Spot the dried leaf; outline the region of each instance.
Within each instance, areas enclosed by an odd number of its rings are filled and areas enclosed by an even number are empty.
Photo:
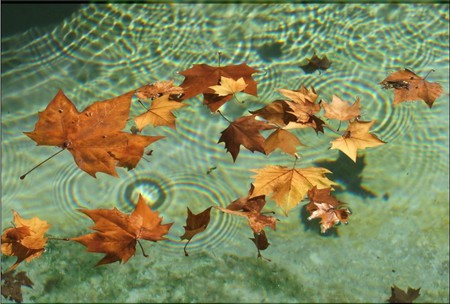
[[[370,147],[374,147],[385,144],[387,142],[382,141],[375,135],[369,132],[370,129],[374,122],[375,121],[358,121],[356,120],[352,122],[351,121],[348,127],[343,136],[337,139],[332,141],[332,147],[329,149],[339,149],[349,157],[356,163],[357,149],[364,149]]]
[[[240,92],[244,90],[247,86],[247,85],[242,77],[237,80],[230,78],[222,76],[220,81],[220,85],[210,86],[209,88],[213,89],[217,95],[222,96],[232,95],[238,92]]]
[[[406,292],[395,285],[394,285],[392,286],[391,287],[391,296],[387,301],[390,303],[411,303],[420,296],[420,288],[415,289],[408,287],[407,292]]]
[[[169,100],[169,95],[164,95],[153,100],[150,107],[148,111],[134,118],[134,120],[139,131],[141,131],[146,125],[150,124],[155,127],[160,126],[168,126],[174,129],[176,128],[175,123],[176,116],[171,112],[188,105],[180,102],[174,101]]]
[[[264,146],[265,152],[267,156],[276,149],[279,148],[284,152],[293,156],[295,156],[297,150],[296,147],[302,144],[298,137],[288,131],[281,129],[277,129],[266,138]]]
[[[14,274],[14,271],[9,271],[2,274],[2,278],[3,284],[2,282],[1,290],[2,296],[9,300],[12,300],[18,303],[22,303],[23,299],[21,287],[23,286],[32,287],[34,283],[31,280],[24,271]]]
[[[104,258],[99,261],[96,266],[119,261],[125,263],[135,254],[135,248],[140,239],[156,242],[165,239],[163,236],[167,234],[173,223],[161,225],[162,219],[157,211],[152,211],[146,203],[143,197],[139,194],[139,199],[134,211],[129,215],[123,213],[116,209],[96,209],[92,210],[86,209],[79,209],[96,223],[90,228],[97,231],[97,232],[78,237],[72,238],[70,240],[78,242],[87,247],[87,252],[105,253]]]
[[[160,81],[150,84],[148,84],[136,90],[135,94],[140,100],[144,100],[153,99],[160,97],[163,95],[179,95],[183,94],[183,88],[173,85],[173,80],[169,81]]]
[[[443,92],[442,86],[436,82],[431,83],[420,77],[410,70],[406,69],[396,71],[391,74],[380,83],[383,89],[394,89],[394,99],[393,104],[394,106],[402,102],[419,100],[423,100],[431,108],[434,102]]]
[[[252,79],[252,74],[258,72],[258,71],[250,67],[247,64],[243,63],[239,65],[231,65],[220,67],[215,67],[204,64],[196,64],[191,68],[179,73],[185,77],[184,81],[180,85],[184,91],[183,99],[188,99],[200,94],[204,94],[204,102],[212,112],[214,112],[227,101],[231,99],[232,96],[218,96],[213,89],[210,88],[211,86],[220,85],[220,81],[222,76],[236,80],[242,77],[247,85],[245,89],[241,92],[256,96],[257,94],[257,83]]]
[[[335,184],[324,175],[331,172],[329,170],[322,168],[309,167],[300,169],[269,165],[262,169],[250,170],[257,173],[257,174],[253,176],[255,189],[253,195],[271,195],[271,198],[275,200],[277,206],[281,207],[285,214],[287,215],[290,210],[297,206],[311,188],[315,186],[319,188],[327,188]]]
[[[288,112],[291,110],[287,102],[282,100],[277,100],[260,109],[253,111],[249,112],[263,118],[269,122],[277,126],[282,127],[286,125],[290,122],[296,121],[297,120],[296,116]]]
[[[249,150],[253,152],[256,151],[265,154],[264,143],[264,137],[258,131],[274,128],[273,127],[261,121],[256,120],[254,115],[240,117],[230,124],[226,129],[222,131],[218,143],[223,142],[225,143],[225,147],[232,156],[235,162],[240,150],[240,145],[242,145]]]
[[[314,53],[312,57],[308,59],[308,63],[304,65],[300,65],[300,66],[304,71],[306,73],[312,73],[316,71],[317,70],[324,70],[328,69],[331,65],[331,63],[328,59],[326,55],[325,55],[321,58],[320,58]]]
[[[207,227],[210,221],[210,212],[212,207],[209,207],[200,213],[194,215],[187,206],[187,213],[186,226],[184,226],[185,232],[180,238],[182,240],[187,239],[188,241],[184,248],[185,255],[188,256],[188,254],[186,250],[186,246],[195,235],[204,231]]]
[[[255,233],[254,231],[254,238],[250,238],[250,239],[255,245],[258,251],[258,258],[263,258],[269,261],[271,260],[265,258],[261,255],[260,251],[267,249],[269,247],[270,243],[269,243],[264,230],[260,230],[262,231],[259,233]]]
[[[60,90],[44,111],[39,113],[39,119],[35,126],[34,131],[24,133],[39,145],[56,146],[68,150],[73,156],[78,167],[94,177],[98,171],[118,177],[115,166],[124,167],[130,170],[135,167],[143,155],[145,147],[164,137],[162,136],[145,136],[132,134],[120,131],[125,128],[129,113],[131,100],[134,90],[125,94],[108,100],[97,102],[91,105],[82,112],[78,112],[74,105]]]
[[[353,106],[347,102],[342,100],[337,96],[333,95],[332,103],[328,104],[323,101],[322,105],[325,111],[325,117],[332,119],[336,119],[342,121],[348,121],[354,119],[360,115],[360,100],[358,97]]]
[[[7,270],[10,271],[14,269],[24,260],[28,262],[35,258],[40,257],[44,250],[44,248],[47,242],[47,238],[44,236],[50,226],[47,222],[42,220],[37,217],[34,217],[28,220],[21,217],[18,212],[13,211],[14,224],[15,228],[8,228],[3,231],[2,236],[2,254],[12,256],[16,256],[17,258],[16,262]]]

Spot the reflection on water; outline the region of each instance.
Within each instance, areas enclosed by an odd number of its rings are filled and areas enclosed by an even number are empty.
[[[420,302],[448,302],[448,258],[448,137],[448,95],[441,96],[430,109],[422,102],[405,103],[392,108],[393,92],[382,90],[378,83],[394,70],[406,67],[423,76],[434,69],[428,80],[440,82],[445,92],[449,92],[448,5],[380,4],[258,4],[89,4],[50,31],[41,33],[35,30],[2,39],[2,228],[9,227],[12,208],[25,217],[39,216],[52,224],[50,235],[70,238],[86,232],[92,223],[77,208],[117,208],[126,213],[131,212],[138,192],[144,195],[152,207],[160,212],[166,222],[175,222],[166,241],[144,245],[151,256],[147,259],[137,254],[125,265],[116,264],[93,268],[100,255],[86,253],[80,244],[52,241],[41,258],[19,266],[35,281],[34,289],[24,291],[24,301],[48,302],[67,301],[86,302],[215,302],[383,302],[389,297],[390,286],[421,288]],[[319,237],[317,226],[304,224],[303,202],[287,217],[278,214],[277,231],[267,231],[270,246],[263,254],[273,262],[259,261],[245,220],[211,210],[211,223],[207,231],[195,237],[189,245],[190,257],[184,257],[179,236],[183,234],[187,206],[196,214],[212,204],[224,206],[247,193],[252,174],[249,170],[272,164],[292,166],[292,157],[277,151],[268,157],[242,149],[235,163],[218,140],[227,123],[217,114],[213,114],[196,98],[187,101],[189,106],[177,111],[177,130],[164,127],[143,129],[145,135],[165,135],[165,139],[152,144],[153,153],[131,171],[119,169],[119,179],[100,173],[95,180],[75,166],[70,153],[62,153],[21,181],[19,176],[55,151],[55,147],[38,147],[21,132],[33,130],[38,116],[59,89],[63,90],[80,111],[94,101],[107,99],[155,81],[173,79],[177,85],[184,79],[177,73],[197,63],[217,65],[217,51],[222,51],[222,65],[245,63],[261,71],[254,77],[258,84],[258,97],[240,95],[242,103],[231,101],[220,109],[233,120],[282,97],[275,90],[312,86],[327,103],[336,94],[344,100],[361,99],[362,120],[376,120],[373,132],[389,144],[362,152],[356,164],[350,163],[339,151],[327,149],[335,135],[330,132],[323,134],[302,130],[296,133],[307,146],[299,148],[302,167],[321,165],[333,171],[331,178],[342,186],[336,190],[336,198],[348,204],[353,213],[348,226],[340,226],[327,237]],[[306,74],[299,66],[315,52],[330,59],[331,67],[325,71]],[[3,258],[1,267],[9,267],[15,259]],[[271,201],[266,208],[279,211]],[[137,105],[130,114],[139,112]]]

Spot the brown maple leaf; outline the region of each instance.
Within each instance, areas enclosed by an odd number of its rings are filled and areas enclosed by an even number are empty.
[[[228,206],[225,208],[218,206],[214,207],[218,209],[223,212],[248,218],[248,223],[250,227],[254,233],[259,234],[266,226],[271,227],[274,231],[276,228],[276,223],[277,219],[272,216],[267,216],[261,213],[261,211],[265,204],[265,195],[253,196],[254,187],[252,184],[247,196],[238,199],[234,201]]]
[[[168,81],[159,81],[154,83],[148,84],[136,90],[135,94],[140,100],[144,100],[153,99],[160,97],[163,95],[173,95],[180,96],[183,92],[183,88],[173,85],[173,80]]]
[[[42,220],[37,217],[34,217],[30,219],[25,219],[20,216],[18,212],[13,211],[14,225],[16,227],[5,229],[2,234],[1,242],[2,254],[12,256],[16,256],[17,258],[16,262],[7,270],[10,271],[14,269],[24,260],[28,262],[35,258],[40,257],[44,250],[44,248],[47,242],[47,238],[44,236],[50,226],[47,222]]]
[[[401,69],[391,74],[380,83],[383,89],[394,89],[394,99],[393,104],[394,106],[402,102],[420,100],[422,100],[431,108],[434,102],[443,92],[442,86],[436,82],[431,83],[427,81],[408,69]]]
[[[134,120],[139,131],[141,131],[146,125],[150,124],[155,127],[160,126],[168,126],[174,129],[176,128],[175,123],[176,116],[171,112],[188,105],[180,102],[170,100],[168,95],[163,95],[159,97],[152,100],[151,105],[148,111],[134,118]]]
[[[332,188],[319,189],[315,186],[308,191],[308,195],[310,202],[306,205],[306,209],[310,214],[309,220],[316,218],[321,218],[321,232],[324,233],[329,229],[333,227],[341,222],[347,225],[348,219],[351,213],[349,209],[343,207],[345,204],[339,201],[334,197],[330,193]]]
[[[308,59],[308,63],[304,65],[300,65],[300,66],[306,74],[307,73],[312,73],[316,71],[317,70],[326,70],[331,66],[331,62],[328,59],[326,55],[325,55],[321,58],[320,58],[314,53],[312,57]]]
[[[283,129],[277,129],[268,136],[265,140],[264,146],[266,155],[268,155],[276,149],[279,148],[284,152],[293,156],[297,155],[296,154],[296,146],[303,145],[297,136]]]
[[[391,296],[387,301],[390,303],[411,303],[420,296],[420,291],[421,287],[416,289],[408,287],[407,292],[406,292],[398,287],[394,284],[391,288]]]
[[[230,124],[226,129],[222,131],[218,143],[223,142],[225,143],[225,147],[232,156],[235,162],[240,150],[240,145],[242,145],[249,150],[253,152],[256,151],[265,154],[264,143],[264,137],[258,132],[262,130],[273,129],[273,127],[264,122],[255,119],[256,115],[250,115],[241,117],[230,123]]]
[[[341,99],[338,96],[334,95],[330,104],[323,102],[322,105],[325,111],[325,117],[332,119],[336,119],[342,121],[347,121],[352,120],[360,116],[360,100],[358,97],[353,105],[352,105]]]
[[[182,240],[186,239],[189,241],[184,245],[184,250],[185,256],[188,256],[186,249],[187,246],[193,237],[199,233],[203,232],[207,227],[210,221],[210,212],[212,207],[209,207],[200,213],[194,215],[187,206],[187,213],[186,226],[184,226],[185,232],[180,238]]]
[[[2,279],[1,294],[7,299],[12,300],[18,303],[23,303],[23,297],[21,287],[24,286],[28,287],[32,287],[34,283],[31,280],[24,271],[22,271],[16,274],[14,271],[9,271],[2,274],[1,281]]]
[[[257,174],[253,176],[255,189],[253,195],[271,195],[271,198],[275,200],[277,206],[281,207],[285,214],[287,215],[291,209],[298,205],[312,187],[316,186],[319,188],[327,188],[335,184],[324,175],[332,172],[324,168],[309,167],[307,168],[289,168],[282,166],[276,166],[270,165],[260,169],[250,170]]]
[[[79,209],[96,223],[90,228],[97,231],[97,232],[69,239],[78,242],[87,247],[88,252],[104,253],[105,255],[95,266],[119,261],[125,263],[135,254],[136,249],[136,245],[141,239],[155,242],[166,239],[163,236],[167,234],[173,223],[161,225],[162,219],[157,211],[152,211],[146,203],[142,195],[139,195],[139,199],[134,211],[129,215],[122,213],[117,208],[109,209]]]
[[[110,99],[93,103],[82,112],[78,112],[74,105],[60,90],[44,111],[39,113],[39,119],[33,131],[24,133],[39,145],[56,146],[69,151],[73,156],[78,167],[94,177],[98,171],[118,177],[115,166],[124,167],[131,169],[135,167],[143,155],[145,147],[164,137],[162,136],[145,136],[132,134],[120,131],[125,127],[129,114],[131,99],[135,91]]]
[[[219,85],[222,76],[236,80],[242,77],[247,86],[241,91],[245,93],[256,96],[257,94],[257,85],[251,76],[258,71],[250,67],[247,64],[243,63],[239,65],[231,65],[220,67],[215,67],[204,64],[196,64],[191,68],[178,73],[185,77],[184,81],[180,84],[184,92],[183,99],[188,99],[200,94],[204,94],[204,104],[208,106],[211,112],[215,112],[219,107],[232,98],[232,95],[222,96],[217,95],[214,90],[209,87]]]
[[[284,127],[290,122],[294,122],[298,119],[294,114],[290,113],[291,109],[286,101],[282,100],[275,100],[266,106],[260,109],[253,111],[248,111],[251,113],[263,118],[269,122],[279,127]]]
[[[385,144],[387,142],[382,141],[375,135],[369,132],[370,128],[374,123],[374,121],[363,121],[353,120],[349,125],[343,136],[337,139],[332,141],[332,145],[330,149],[338,149],[344,153],[349,157],[356,163],[357,151],[359,149],[364,149],[370,147],[374,147]]]
[[[263,258],[269,261],[271,260],[264,257],[263,257],[260,251],[267,249],[269,247],[270,243],[269,243],[264,230],[260,230],[262,231],[259,233],[255,233],[254,231],[254,238],[250,238],[250,239],[255,245],[258,251],[257,259],[258,258]]]

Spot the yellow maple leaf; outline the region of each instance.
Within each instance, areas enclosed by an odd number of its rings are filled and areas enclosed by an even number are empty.
[[[286,216],[290,210],[297,206],[306,195],[308,191],[315,186],[320,189],[330,187],[336,184],[324,175],[332,172],[327,169],[314,167],[302,168],[289,168],[284,166],[270,165],[260,169],[250,170],[258,174],[253,176],[254,180],[254,190],[251,196],[266,195],[271,195],[271,198],[275,200],[277,206],[281,207]]]
[[[153,125],[154,127],[159,126],[168,126],[174,129],[176,128],[175,123],[176,116],[171,111],[184,107],[188,105],[180,102],[174,101],[169,100],[169,95],[164,95],[160,97],[153,100],[150,107],[148,111],[134,118],[137,127],[140,131],[149,124]]]
[[[297,136],[283,129],[277,129],[267,137],[264,143],[264,148],[267,155],[268,155],[276,149],[279,148],[284,152],[289,154],[295,156],[296,152],[296,147],[299,145],[303,145]]]
[[[217,95],[222,96],[232,95],[238,92],[240,92],[244,90],[247,86],[247,85],[242,77],[237,80],[230,78],[222,76],[220,81],[220,85],[210,86],[209,88],[213,89]]]
[[[349,157],[356,163],[357,149],[364,149],[368,147],[375,147],[386,143],[378,138],[377,136],[369,132],[370,129],[374,122],[375,121],[358,121],[356,120],[352,122],[351,121],[348,127],[343,136],[337,139],[332,141],[332,147],[329,149],[339,149]]]
[[[17,257],[17,261],[11,266],[9,270],[14,270],[24,259],[28,262],[35,258],[40,257],[47,242],[47,238],[43,236],[46,233],[50,226],[47,222],[42,220],[37,217],[34,217],[28,220],[21,217],[18,212],[14,211],[13,212],[14,223],[15,227],[5,229],[2,234],[1,243],[2,254],[3,254]]]
[[[314,104],[318,96],[313,87],[309,90],[304,86],[302,84],[301,89],[297,90],[278,89],[279,92],[286,97],[287,97],[296,103],[312,103]]]

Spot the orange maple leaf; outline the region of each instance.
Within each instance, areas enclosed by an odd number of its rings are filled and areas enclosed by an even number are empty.
[[[139,131],[141,131],[146,125],[150,124],[155,127],[160,126],[168,126],[174,129],[176,128],[175,123],[176,116],[171,111],[184,107],[188,105],[177,101],[173,101],[169,99],[170,95],[163,95],[159,97],[152,100],[151,105],[148,111],[134,118],[134,120]]]
[[[39,145],[57,146],[70,152],[79,168],[94,177],[97,172],[102,172],[117,177],[115,166],[124,167],[131,169],[135,167],[143,155],[145,147],[164,137],[162,136],[150,136],[136,135],[120,131],[125,127],[129,114],[131,99],[135,91],[110,99],[93,103],[82,112],[78,112],[74,105],[60,90],[44,111],[39,113],[39,119],[33,131],[24,133]]]
[[[337,139],[332,141],[332,147],[329,149],[339,149],[349,157],[356,163],[357,151],[359,149],[364,149],[368,147],[374,147],[385,144],[387,142],[382,141],[375,135],[369,132],[370,129],[374,122],[375,121],[360,121],[356,120],[352,122],[351,121],[348,127],[343,136]]]
[[[431,83],[427,81],[408,69],[403,69],[392,73],[380,83],[384,89],[389,89],[394,88],[394,99],[393,104],[394,106],[402,102],[420,100],[422,100],[431,108],[434,102],[443,92],[442,86],[436,82]]]
[[[140,239],[157,242],[166,238],[162,237],[167,234],[173,223],[161,225],[162,219],[157,211],[152,211],[146,203],[143,197],[139,194],[139,199],[134,211],[129,215],[123,213],[116,209],[96,209],[92,210],[86,209],[79,210],[89,216],[95,223],[91,228],[97,232],[69,239],[78,242],[87,247],[87,252],[105,253],[106,255],[98,262],[96,266],[119,261],[125,263],[135,254],[135,248]]]
[[[179,85],[184,91],[183,99],[188,99],[200,94],[204,94],[204,104],[208,106],[211,112],[215,112],[221,106],[226,102],[231,99],[232,95],[220,96],[216,94],[214,90],[209,87],[219,85],[222,76],[236,80],[242,78],[247,86],[241,91],[245,93],[256,96],[257,94],[257,83],[252,79],[252,74],[258,72],[258,71],[250,67],[247,64],[243,63],[238,65],[231,65],[220,67],[215,67],[204,64],[196,64],[191,68],[178,73],[185,77],[184,81]]]
[[[37,217],[34,217],[28,220],[21,217],[18,212],[14,211],[13,212],[14,223],[15,227],[5,229],[2,234],[1,244],[2,252],[3,254],[17,257],[16,262],[10,267],[8,271],[13,270],[24,260],[28,262],[35,258],[39,257],[43,252],[48,239],[43,235],[46,233],[50,226],[47,222],[42,220]]]
[[[242,145],[249,150],[253,152],[256,151],[265,154],[264,143],[264,137],[258,132],[262,130],[273,129],[273,127],[264,122],[256,120],[254,115],[250,115],[241,117],[230,123],[230,124],[226,129],[221,132],[222,134],[217,143],[224,142],[225,144],[225,148],[231,153],[234,162],[236,160],[240,150],[240,145]]]

